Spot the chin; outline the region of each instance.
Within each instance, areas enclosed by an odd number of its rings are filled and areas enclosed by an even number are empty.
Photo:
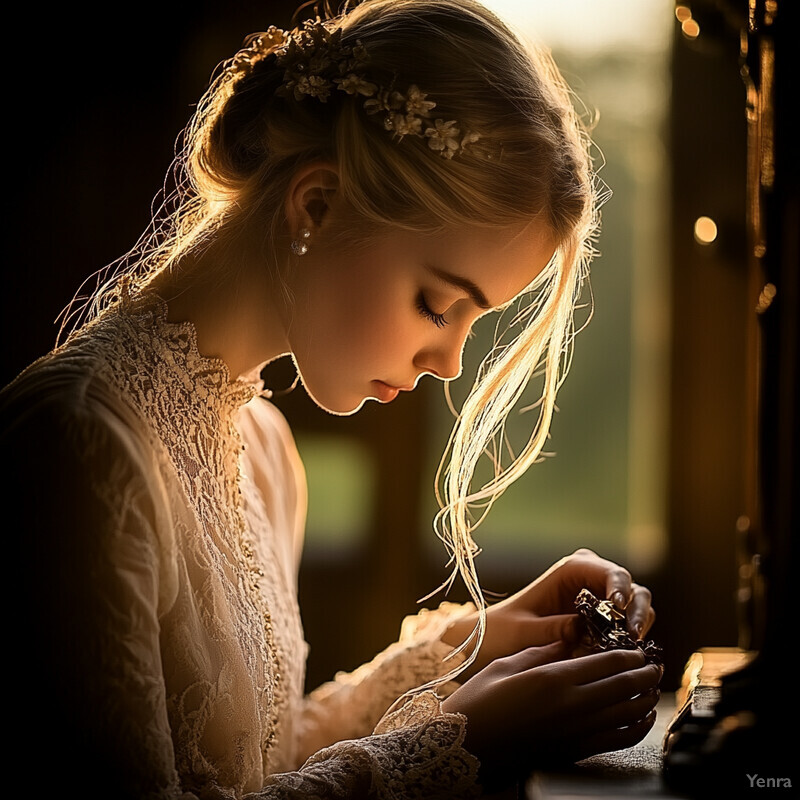
[[[358,412],[369,399],[369,397],[354,398],[343,398],[325,397],[324,393],[317,393],[305,383],[303,383],[304,388],[309,397],[319,408],[328,413],[335,416],[351,416]]]
[[[364,398],[355,406],[353,408],[343,409],[334,408],[324,404],[320,403],[315,400],[318,406],[331,415],[344,417],[345,416],[351,416],[359,412],[369,398]]]

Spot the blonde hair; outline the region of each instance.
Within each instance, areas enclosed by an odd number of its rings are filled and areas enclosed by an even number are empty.
[[[285,237],[284,200],[290,179],[301,165],[320,159],[337,164],[342,196],[359,220],[352,228],[375,232],[390,226],[428,232],[458,225],[507,226],[534,219],[547,226],[557,242],[555,255],[513,320],[511,338],[500,337],[481,366],[470,393],[460,410],[437,476],[438,513],[434,526],[451,554],[452,579],[460,573],[481,614],[476,636],[483,638],[485,605],[474,562],[478,549],[471,535],[495,500],[539,458],[548,433],[557,393],[569,366],[574,330],[574,311],[592,254],[592,242],[598,223],[598,194],[590,157],[590,140],[574,108],[570,93],[548,53],[530,47],[503,22],[474,0],[365,0],[329,23],[342,29],[342,43],[362,44],[369,56],[369,69],[403,87],[416,85],[436,102],[436,115],[481,135],[478,143],[449,160],[437,156],[420,137],[397,139],[364,112],[363,104],[346,95],[324,104],[312,98],[297,100],[276,95],[284,74],[269,53],[242,74],[223,64],[186,131],[177,166],[177,189],[137,246],[95,295],[91,314],[112,300],[121,276],[144,285],[157,273],[176,267],[184,257],[214,242],[233,242],[250,220],[259,220],[277,272],[281,269],[274,243]],[[527,444],[504,466],[501,456],[506,418],[535,373],[543,378],[538,414]],[[477,464],[487,453],[494,464],[493,478],[479,488],[472,488]]]

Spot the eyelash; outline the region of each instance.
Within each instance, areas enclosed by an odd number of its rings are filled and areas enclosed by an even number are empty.
[[[420,293],[417,298],[416,303],[416,308],[421,315],[435,324],[436,326],[441,328],[447,325],[448,323],[443,314],[437,314],[430,308],[425,299],[424,295]]]

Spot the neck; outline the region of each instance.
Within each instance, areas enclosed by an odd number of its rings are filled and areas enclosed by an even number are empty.
[[[268,266],[262,262],[259,269],[246,266],[221,269],[212,251],[184,260],[176,270],[157,276],[148,287],[167,303],[169,322],[190,322],[196,329],[198,348],[202,355],[221,359],[227,366],[232,379],[244,375],[289,352],[279,294],[271,279]]]

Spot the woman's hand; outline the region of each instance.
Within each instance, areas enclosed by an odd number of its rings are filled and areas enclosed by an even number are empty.
[[[475,661],[461,676],[464,681],[497,659],[511,655],[532,647],[560,641],[575,647],[582,635],[578,616],[575,611],[574,600],[580,590],[586,588],[599,597],[612,600],[619,609],[626,612],[628,629],[635,638],[642,638],[655,621],[655,613],[651,605],[651,595],[648,589],[633,582],[630,573],[621,566],[600,557],[590,550],[581,549],[556,563],[535,581],[511,597],[490,607],[487,611],[487,625],[485,638]],[[456,620],[441,639],[454,648],[465,641],[477,624],[477,613]]]
[[[597,753],[629,747],[640,741],[653,726],[662,670],[659,666],[645,663],[644,655],[639,651],[617,650],[569,658],[569,647],[563,642],[556,642],[545,646],[529,648],[506,658],[500,658],[470,679],[442,703],[442,711],[462,713],[467,717],[465,748],[481,762],[480,779],[485,791],[502,788],[533,767],[576,761]]]

